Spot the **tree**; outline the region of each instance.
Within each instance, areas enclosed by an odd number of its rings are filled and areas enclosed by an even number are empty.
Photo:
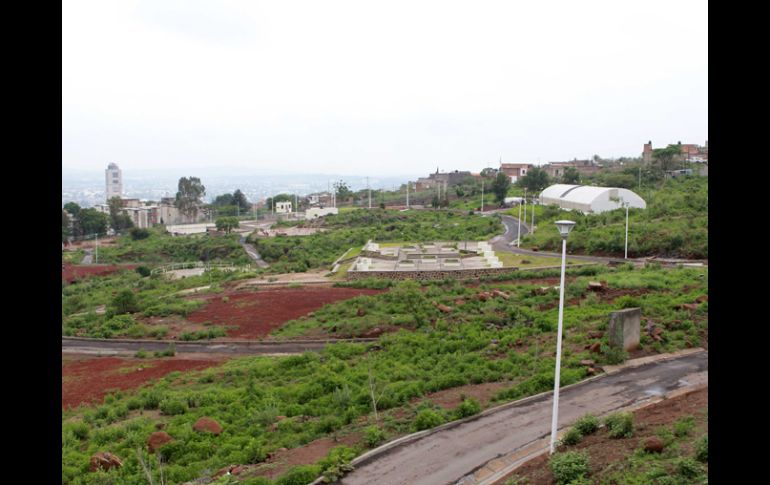
[[[248,212],[249,208],[249,204],[248,200],[244,194],[238,188],[233,195],[233,204],[237,205],[240,209],[240,210],[244,212]]]
[[[669,145],[665,148],[653,149],[652,157],[654,164],[658,169],[664,172],[671,170],[675,167],[676,159],[681,153],[681,146],[677,145]]]
[[[490,179],[495,178],[499,170],[491,167],[487,167],[487,168],[482,169],[480,173],[481,176]]]
[[[534,167],[528,171],[527,174],[520,178],[518,182],[518,185],[525,188],[531,192],[539,192],[546,188],[550,182],[547,173],[542,169],[538,167]]]
[[[72,234],[70,218],[66,210],[62,210],[62,243],[66,242]]]
[[[224,231],[229,235],[233,229],[239,227],[239,221],[237,217],[222,217],[217,219],[215,223],[217,230]]]
[[[579,184],[580,180],[580,174],[578,170],[574,167],[567,167],[564,171],[562,177],[562,182],[566,184]]]
[[[63,209],[71,215],[75,217],[77,217],[79,213],[81,210],[81,208],[77,203],[73,202],[67,202],[63,207]]]
[[[344,181],[340,180],[340,181],[334,183],[334,187],[337,196],[338,202],[343,202],[347,200],[353,193],[348,186]]]
[[[128,215],[123,213],[123,204],[121,198],[116,196],[109,199],[108,203],[110,216],[110,225],[117,233],[125,229],[133,227],[133,223],[131,219]]]
[[[495,195],[498,202],[501,204],[503,203],[506,196],[511,183],[509,176],[502,172],[499,172],[495,178],[492,185],[492,191]]]
[[[222,195],[217,196],[213,202],[213,205],[218,207],[235,205],[235,200],[232,194],[227,193]]]
[[[203,186],[199,178],[195,177],[183,177],[179,179],[178,190],[176,197],[175,206],[179,209],[181,213],[189,217],[196,218],[200,208],[201,203],[201,199],[205,194],[205,186]]]
[[[76,224],[78,235],[87,236],[94,234],[105,235],[109,224],[109,216],[92,208],[87,209],[82,209],[79,213]]]

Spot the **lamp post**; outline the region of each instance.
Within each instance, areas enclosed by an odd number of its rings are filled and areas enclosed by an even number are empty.
[[[575,223],[574,221],[564,220],[555,221],[555,223],[563,240],[562,249],[562,259],[561,274],[560,295],[558,319],[557,346],[555,373],[554,393],[552,419],[550,447],[550,454],[554,453],[556,440],[559,396],[560,374],[560,365],[562,342],[563,314],[565,279],[566,253],[566,240]]]
[[[629,216],[629,205],[630,205],[627,201],[622,204],[625,206],[626,210],[626,215],[625,236],[625,252],[624,259],[628,259],[628,238]]]
[[[520,247],[521,231],[521,212],[523,200],[519,202],[519,215],[518,220],[517,239],[517,248]]]

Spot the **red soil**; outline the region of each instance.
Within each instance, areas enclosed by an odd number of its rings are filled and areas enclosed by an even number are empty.
[[[412,404],[416,404],[423,400],[427,400],[446,409],[451,409],[457,406],[463,401],[462,397],[475,399],[484,407],[488,405],[491,398],[499,391],[504,388],[511,386],[511,382],[490,382],[492,383],[471,384],[443,390],[428,394],[424,396],[412,400]]]
[[[125,269],[133,269],[138,266],[133,264],[123,265],[82,265],[62,264],[62,279],[70,283],[74,281],[96,275],[104,275],[116,272]]]
[[[75,407],[81,404],[88,404],[95,400],[101,402],[102,398],[111,391],[133,389],[151,380],[160,378],[174,371],[181,371],[201,369],[221,364],[216,360],[197,360],[177,358],[149,359],[141,359],[106,357],[73,358],[69,356],[62,356],[62,408]]]
[[[250,338],[263,338],[287,321],[300,317],[316,310],[327,304],[361,295],[381,294],[382,290],[345,288],[311,287],[308,288],[259,290],[255,292],[228,294],[228,302],[223,302],[221,295],[206,298],[207,304],[189,315],[188,320],[197,323],[210,322],[217,325],[238,326],[234,329],[228,329],[227,333],[229,337]]]

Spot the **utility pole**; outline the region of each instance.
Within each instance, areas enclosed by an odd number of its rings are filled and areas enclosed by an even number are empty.
[[[95,264],[98,264],[98,231],[95,235]]]
[[[409,207],[409,187],[410,183],[411,182],[407,181],[406,188],[406,204],[407,210]]]
[[[518,229],[517,234],[517,248],[520,247],[521,231],[521,216],[522,204],[520,201],[519,206]]]
[[[525,187],[524,199],[523,204],[524,202],[524,221],[526,221],[527,217],[527,209],[526,204],[527,198],[526,200],[527,192],[527,188]]]
[[[372,208],[371,203],[371,189],[369,183],[369,177],[367,177],[367,181],[368,197],[368,208],[370,209]]]
[[[483,212],[484,206],[484,182],[482,179],[481,197],[481,212]]]
[[[531,229],[531,233],[534,234],[535,213],[535,206],[534,199],[533,197],[532,210],[532,218]]]

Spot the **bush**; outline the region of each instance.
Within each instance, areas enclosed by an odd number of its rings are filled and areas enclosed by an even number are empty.
[[[690,458],[682,458],[677,462],[676,469],[678,475],[685,478],[692,479],[699,477],[703,473],[702,465],[696,461]]]
[[[580,442],[583,438],[583,434],[576,427],[572,427],[566,432],[561,441],[565,445],[572,446]]]
[[[442,416],[436,412],[430,409],[425,409],[419,412],[415,420],[415,426],[418,431],[429,429],[441,425],[444,421]]]
[[[601,349],[602,355],[606,363],[610,365],[615,365],[622,364],[628,357],[628,353],[621,349],[608,346],[609,345],[602,344]]]
[[[589,435],[595,432],[598,428],[599,424],[598,419],[594,416],[590,414],[586,414],[575,422],[574,427],[584,436]]]
[[[188,409],[187,403],[180,400],[172,399],[168,399],[160,402],[160,409],[163,414],[168,415],[178,415],[186,413]]]
[[[623,412],[621,413],[616,413],[609,416],[605,419],[605,426],[609,429],[609,438],[627,438],[633,436],[633,415],[629,412]]]
[[[688,435],[695,425],[695,420],[693,416],[686,416],[674,422],[674,435],[677,437],[683,437]]]
[[[151,270],[146,266],[138,266],[135,270],[140,276],[145,277],[150,276],[151,272]]]
[[[364,434],[364,438],[367,445],[371,448],[373,448],[383,441],[385,437],[385,433],[377,426],[370,426],[365,429]]]
[[[108,315],[116,315],[128,313],[134,313],[139,311],[137,300],[133,291],[129,289],[123,289],[114,297],[110,303],[109,308]]]
[[[147,357],[147,353],[143,350],[140,350],[136,352],[134,356],[136,358],[142,358],[142,359]]]
[[[463,400],[461,404],[456,407],[455,412],[455,418],[458,419],[471,416],[477,414],[481,411],[481,406],[476,400],[471,398]]]
[[[145,239],[149,237],[150,236],[150,232],[146,229],[137,228],[133,228],[130,232],[131,239],[135,241]]]
[[[552,472],[557,483],[561,485],[568,484],[573,481],[585,478],[589,470],[588,458],[586,453],[574,452],[567,452],[554,454],[549,461],[549,467]]]
[[[316,479],[321,472],[321,468],[316,465],[305,465],[303,466],[297,466],[292,468],[285,474],[275,481],[275,485],[306,485]]]
[[[699,461],[704,463],[708,462],[708,435],[704,435],[702,438],[697,441],[696,446],[695,458]]]

